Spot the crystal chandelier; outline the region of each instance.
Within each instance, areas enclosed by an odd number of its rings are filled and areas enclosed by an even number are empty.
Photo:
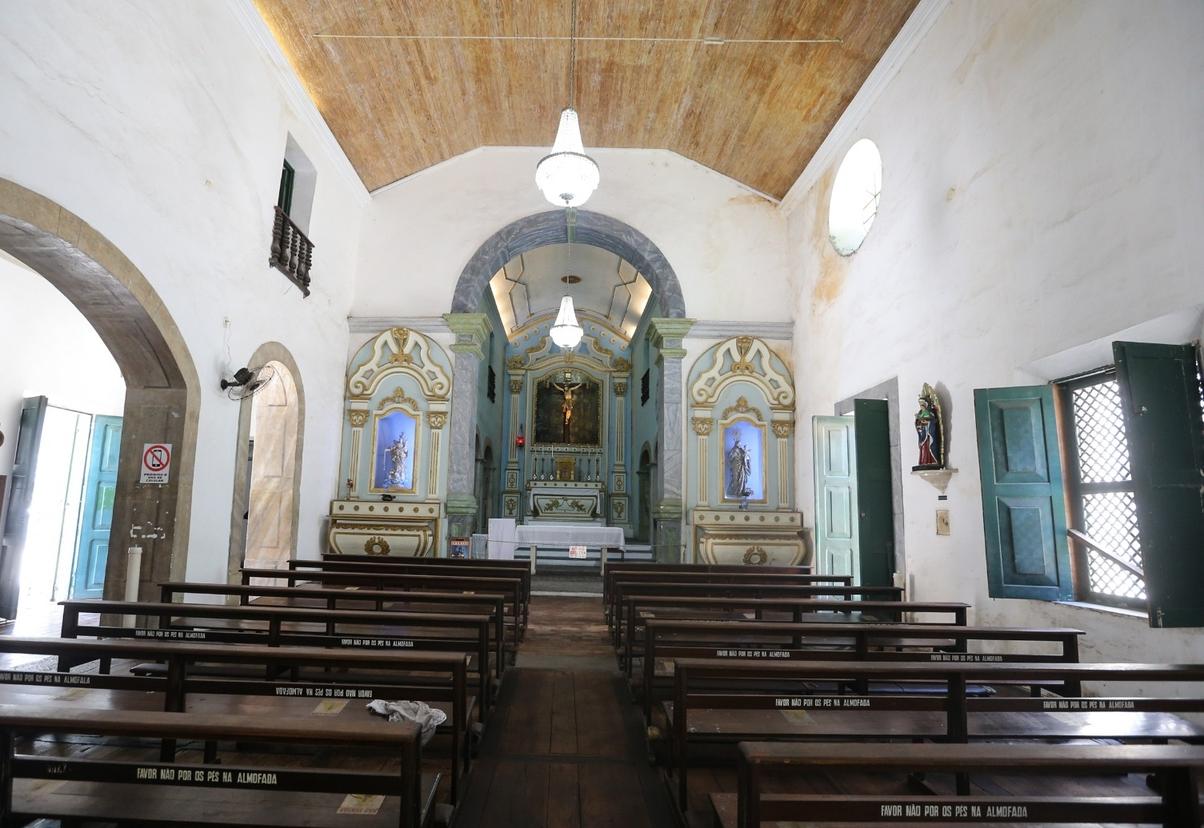
[[[558,314],[550,330],[550,337],[556,345],[563,349],[568,350],[575,348],[580,342],[583,336],[583,329],[577,320],[574,310],[573,302],[570,296],[562,297]]]
[[[574,107],[575,91],[576,0],[572,1],[570,43],[569,72],[569,106],[562,110],[556,136],[551,153],[542,158],[537,165],[535,176],[536,183],[546,199],[554,206],[577,207],[585,203],[600,183],[599,170],[594,160],[585,154],[581,136],[577,112]]]

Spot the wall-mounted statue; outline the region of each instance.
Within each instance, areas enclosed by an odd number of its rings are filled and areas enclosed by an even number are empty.
[[[925,382],[918,399],[919,408],[915,416],[915,426],[918,442],[918,463],[912,470],[943,469],[946,465],[945,454],[944,419],[939,398],[934,388]]]

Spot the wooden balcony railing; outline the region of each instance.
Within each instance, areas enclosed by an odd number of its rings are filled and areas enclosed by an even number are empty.
[[[304,296],[309,296],[310,272],[314,245],[278,205],[275,209],[269,265],[279,270],[303,291]]]

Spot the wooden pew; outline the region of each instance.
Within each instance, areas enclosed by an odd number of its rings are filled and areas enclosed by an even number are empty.
[[[524,602],[529,602],[531,589],[529,565],[525,562],[516,561],[451,558],[423,558],[364,555],[343,555],[326,553],[322,556],[321,561],[328,564],[369,564],[375,566],[414,571],[437,571],[453,575],[466,575],[496,577],[517,577],[522,581]],[[294,559],[289,566],[314,562],[307,559]]]
[[[673,583],[692,584],[724,584],[739,585],[744,584],[817,585],[830,584],[834,586],[853,587],[851,576],[815,575],[808,573],[781,573],[763,568],[758,570],[733,573],[692,572],[673,573],[670,577],[660,573],[622,573],[612,578],[608,590],[604,589],[604,605],[606,617],[610,619],[616,605],[621,601],[621,594],[629,587],[637,587],[643,584],[668,583],[670,578]]]
[[[650,597],[761,598],[798,598],[902,601],[904,589],[896,587],[869,587],[834,585],[758,583],[750,584],[717,584],[682,582],[664,582],[629,584],[618,582],[613,585],[612,598],[617,614],[612,620],[612,628],[621,628],[625,622],[624,603],[630,597]]]
[[[297,586],[306,583],[319,587],[354,587],[361,590],[368,589],[395,591],[411,590],[498,594],[503,594],[510,609],[510,618],[521,639],[526,624],[528,609],[522,599],[523,591],[521,580],[513,577],[501,578],[485,578],[446,576],[437,573],[424,575],[420,574],[381,572],[359,573],[340,571],[299,572],[288,570],[245,568],[240,569],[242,585],[250,585],[253,578],[283,583],[288,586]]]
[[[623,573],[664,573],[671,579],[677,573],[706,572],[711,573],[739,573],[749,571],[752,565],[736,564],[675,564],[648,562],[635,562],[627,563],[621,562],[609,566],[603,577],[603,600],[604,606],[608,605],[610,586],[613,578]],[[812,574],[811,565],[784,565],[782,566],[766,566],[768,570],[785,574]]]
[[[950,616],[948,623],[964,627],[969,605],[955,602],[859,601],[841,599],[828,601],[805,597],[797,598],[747,599],[741,598],[679,597],[653,595],[626,597],[620,613],[626,620],[624,625],[617,625],[618,634],[615,644],[619,651],[620,667],[625,670],[640,642],[639,635],[645,621],[642,613],[655,611],[659,617],[680,617],[684,615],[696,619],[702,614],[720,615],[720,620],[741,620],[730,618],[733,612],[753,612],[759,617],[767,612],[790,613],[792,623],[802,623],[805,617],[819,621],[817,613],[831,613],[834,620],[850,621],[855,613],[879,623],[902,623],[905,613]]]
[[[348,826],[422,828],[431,816],[438,775],[421,773],[421,749],[417,727],[407,722],[393,725],[334,723],[316,729],[308,723],[246,716],[34,708],[22,706],[0,706],[0,816],[6,824],[21,824],[41,817],[69,821],[136,821],[146,825],[313,825],[317,813],[326,827]],[[351,771],[337,768],[297,768],[293,762],[268,766],[197,765],[70,756],[49,756],[19,752],[15,737],[35,737],[46,733],[54,737],[98,736],[102,737],[192,739],[209,741],[252,740],[269,744],[316,746],[339,758],[351,751],[373,749],[397,761],[398,772]],[[339,806],[349,794],[386,796],[386,804],[376,816],[338,814]],[[138,785],[138,796],[132,796],[128,785]]]
[[[1204,763],[1204,747],[1184,745],[884,744],[742,742],[739,746],[737,794],[711,794],[716,828],[760,828],[764,823],[873,822],[896,824],[903,822],[1030,822],[1046,824],[1067,823],[1152,823],[1167,826],[1200,826],[1199,775]],[[785,771],[797,776],[848,772],[964,772],[971,769],[976,773],[1083,775],[1137,773],[1154,775],[1159,796],[1105,796],[1041,796],[1000,794],[969,796],[892,796],[879,793],[799,794],[763,792],[763,779]]]
[[[688,802],[687,779],[690,743],[701,741],[724,744],[767,739],[792,741],[918,739],[963,742],[974,740],[1112,739],[1126,741],[1204,740],[1204,728],[1172,714],[1204,711],[1204,697],[1036,697],[999,695],[969,699],[965,691],[968,683],[1050,681],[1082,686],[1082,682],[1110,682],[1143,685],[1153,682],[1204,682],[1204,665],[1047,663],[798,662],[698,659],[679,659],[675,664],[673,702],[663,705],[671,728],[673,762],[678,780],[678,802],[684,813]],[[805,690],[807,682],[925,681],[945,684],[942,696],[790,693],[780,689],[789,680]],[[714,691],[716,683],[743,683],[744,691]],[[758,689],[767,684],[773,691]]]
[[[298,647],[279,648],[254,645],[195,644],[183,642],[25,638],[4,636],[0,638],[0,653],[49,655],[76,666],[99,661],[103,672],[82,672],[17,669],[0,670],[0,700],[26,700],[49,691],[109,691],[97,704],[114,709],[152,710],[156,707],[167,712],[228,712],[212,701],[198,703],[198,697],[260,697],[270,700],[266,707],[271,713],[306,720],[315,699],[365,703],[375,698],[422,700],[447,712],[451,746],[450,800],[455,803],[471,761],[468,735],[472,701],[467,692],[466,656],[454,653],[370,652]],[[110,673],[107,667],[116,659],[164,662],[162,674]],[[309,723],[324,728],[329,721],[370,720],[367,712],[356,706]],[[194,671],[196,665],[217,663],[245,669],[237,676],[214,676]],[[278,677],[279,670],[305,668],[297,679]],[[176,748],[166,744],[162,760],[171,760]],[[418,684],[411,679],[416,672],[428,677]],[[113,691],[132,691],[136,696],[114,696]]]
[[[479,721],[485,723],[493,696],[489,643],[489,618],[485,615],[433,613],[382,612],[259,605],[227,605],[184,603],[146,603],[98,600],[63,601],[62,637],[132,638],[145,640],[261,644],[273,647],[303,646],[359,649],[461,652],[475,656],[469,670],[477,676]],[[158,618],[159,628],[129,627],[84,623],[80,617],[87,613],[144,615]],[[321,632],[294,629],[297,624],[323,625]],[[247,622],[259,625],[258,629],[244,626]],[[501,676],[494,665],[493,678]]]
[[[662,683],[657,678],[656,666],[658,659],[701,658],[762,658],[778,661],[809,660],[971,662],[1076,663],[1079,659],[1078,642],[1084,631],[1067,628],[1017,628],[858,623],[803,623],[739,621],[735,622],[651,619],[645,622],[641,695],[646,724],[651,724],[654,702],[671,697],[672,675]],[[1041,654],[1030,652],[970,653],[969,642],[991,642],[1057,645],[1059,653]],[[633,676],[628,664],[628,681]]]
[[[421,591],[403,591],[327,589],[303,586],[298,587],[189,582],[162,582],[160,586],[160,603],[171,603],[178,597],[193,595],[216,595],[237,597],[242,605],[250,604],[254,598],[281,600],[285,606],[324,606],[328,609],[353,608],[339,605],[368,603],[377,611],[424,611],[427,606],[446,606],[444,612],[478,612],[485,607],[490,614],[496,656],[504,671],[506,650],[504,626],[505,598],[499,594],[476,593],[470,594]],[[418,609],[407,606],[417,603]],[[518,640],[511,640],[515,648]]]
[[[517,596],[526,616],[530,598],[530,572],[524,577],[507,567],[489,567],[479,566],[468,569],[462,566],[433,563],[415,565],[403,559],[391,560],[352,561],[338,558],[329,560],[325,558],[321,560],[305,559],[289,559],[286,563],[289,570],[304,573],[346,572],[359,574],[372,573],[411,575],[457,579],[462,578],[497,578],[505,580],[517,579],[520,587]]]

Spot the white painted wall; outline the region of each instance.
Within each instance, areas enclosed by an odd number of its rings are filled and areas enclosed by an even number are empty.
[[[636,228],[658,246],[678,274],[688,315],[694,318],[790,321],[792,308],[781,300],[786,287],[785,221],[775,204],[735,181],[671,152],[658,150],[588,148],[601,169],[601,184],[584,209],[607,214]],[[534,184],[534,169],[548,148],[489,148],[472,151],[376,192],[362,236],[353,314],[358,316],[429,315],[450,311],[453,291],[463,267],[484,241],[513,220],[551,209]]]
[[[181,4],[143,0],[106,4],[102,13],[86,0],[47,0],[37,3],[6,3],[0,14],[0,100],[9,116],[0,120],[0,174],[65,206],[109,238],[147,277],[180,327],[203,386],[187,577],[206,580],[225,578],[238,408],[218,391],[220,376],[241,365],[263,341],[279,340],[295,355],[306,396],[306,432],[300,508],[300,552],[316,555],[327,500],[335,491],[349,304],[360,225],[367,197],[327,142],[285,89],[282,58],[274,61],[257,45],[251,31],[270,39],[248,0]],[[313,295],[308,299],[267,265],[272,214],[287,135],[292,134],[317,169],[316,197],[308,228],[316,244]],[[230,319],[227,345],[223,320]]]
[[[972,389],[1047,380],[1035,366],[1095,367],[1090,349],[1073,349],[1185,308],[1189,318],[1204,301],[1204,198],[1204,83],[1204,4],[1172,0],[1135,4],[1113,0],[1040,0],[1007,3],[963,0],[950,4],[860,122],[839,125],[846,147],[864,135],[879,143],[885,167],[880,213],[862,249],[848,259],[837,256],[826,239],[827,200],[839,155],[793,203],[789,219],[791,279],[797,284],[795,349],[801,437],[809,432],[811,414],[830,414],[835,401],[894,375],[900,378],[905,469],[916,462],[910,440],[914,397],[923,382],[940,383],[949,398],[949,463],[960,470],[949,488],[952,536],[934,536],[935,489],[905,473],[906,550],[916,598],[970,600],[984,623],[1073,625],[1087,630],[1085,659],[1190,660],[1204,658],[1204,639],[1195,632],[1151,631],[1143,620],[1055,604],[988,599]],[[812,450],[808,439],[797,440],[799,500],[813,516]],[[1167,337],[1201,330],[1198,319],[1163,326]]]
[[[0,475],[10,474],[17,440],[22,399],[28,396],[47,396],[50,404],[93,414],[121,416],[126,388],[121,373],[105,345],[91,326],[73,305],[47,281],[7,255],[0,255],[0,329],[3,341],[20,343],[19,349],[7,350],[8,356],[0,362],[0,429],[5,435],[4,445],[0,447]]]

